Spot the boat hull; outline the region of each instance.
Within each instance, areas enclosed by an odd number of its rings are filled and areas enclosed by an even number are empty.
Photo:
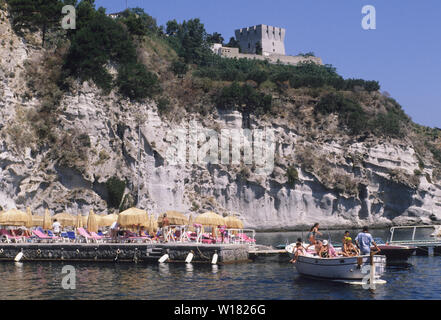
[[[415,247],[402,246],[384,245],[378,245],[378,247],[382,250],[377,254],[387,256],[387,263],[398,262],[406,262],[408,259],[410,257],[416,252],[417,248]]]
[[[370,266],[370,256],[350,257],[328,258],[324,259],[316,257],[299,256],[295,265],[298,273],[302,275],[307,276],[336,280],[360,280],[369,275],[369,268],[365,268],[364,266]],[[379,277],[384,273],[386,262],[386,256],[374,256],[374,260],[376,267],[376,276]]]

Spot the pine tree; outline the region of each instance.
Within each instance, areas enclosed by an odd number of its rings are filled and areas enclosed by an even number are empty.
[[[55,24],[61,23],[61,11],[64,4],[59,0],[9,0],[8,2],[13,20],[13,26],[15,31],[21,33],[24,29],[28,29],[32,32],[39,30],[42,32],[42,41],[44,46],[47,31],[57,25]]]

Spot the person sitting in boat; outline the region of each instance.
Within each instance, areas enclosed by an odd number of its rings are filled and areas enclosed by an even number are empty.
[[[307,250],[312,246],[314,246],[314,249],[316,253],[316,255],[319,255],[320,253],[320,251],[322,247],[322,242],[319,240],[315,240],[315,242],[307,246],[306,250]]]
[[[290,260],[291,263],[295,263],[297,260],[298,256],[303,255],[305,255],[305,248],[303,247],[301,242],[297,242],[293,254],[294,252],[294,256],[293,259]]]
[[[350,237],[350,233],[349,231],[345,231],[342,239],[342,248],[343,248],[346,242],[346,238]]]
[[[319,227],[319,223],[315,223],[312,228],[311,227],[309,234],[308,232],[307,238],[312,246],[313,244],[314,246],[316,238],[315,240],[316,233],[317,234],[321,235],[323,234],[318,231]]]
[[[322,258],[330,258],[329,245],[327,240],[324,240],[322,245],[318,253],[318,256]]]
[[[357,256],[361,253],[359,251],[358,249],[352,242],[352,238],[348,237],[346,237],[345,240],[342,250],[342,255],[346,257]]]
[[[363,227],[363,231],[358,234],[355,240],[357,246],[360,250],[361,255],[369,255],[371,250],[371,246],[372,244],[375,248],[378,253],[380,250],[377,245],[374,241],[372,236],[369,232],[367,227]]]

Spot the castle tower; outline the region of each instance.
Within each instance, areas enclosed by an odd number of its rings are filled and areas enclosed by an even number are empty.
[[[264,55],[272,54],[276,54],[285,55],[285,48],[284,44],[285,34],[286,30],[282,28],[264,25],[262,24],[256,26],[245,28],[239,29],[235,31],[236,40],[239,42],[241,49],[241,53],[245,53],[256,54],[256,46],[259,41],[262,47],[262,51]]]

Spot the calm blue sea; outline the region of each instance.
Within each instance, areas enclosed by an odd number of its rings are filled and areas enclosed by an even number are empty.
[[[0,263],[0,275],[2,280],[0,288],[0,299],[139,299],[216,300],[231,299],[235,300],[312,299],[441,299],[441,257],[414,256],[407,265],[388,267],[384,278],[388,284],[379,285],[375,291],[365,290],[359,286],[309,279],[299,276],[292,264],[288,263],[287,258],[258,259],[252,263],[217,266],[193,264],[134,264],[126,263],[114,264],[80,263],[72,264],[76,271],[76,290],[66,290],[62,288],[62,263]],[[258,243],[275,245],[288,242],[294,242],[303,233],[293,232],[284,233],[257,233]],[[341,238],[341,230],[326,233],[325,239],[331,237],[337,244]],[[372,232],[373,236],[387,238],[388,230],[377,230]]]

